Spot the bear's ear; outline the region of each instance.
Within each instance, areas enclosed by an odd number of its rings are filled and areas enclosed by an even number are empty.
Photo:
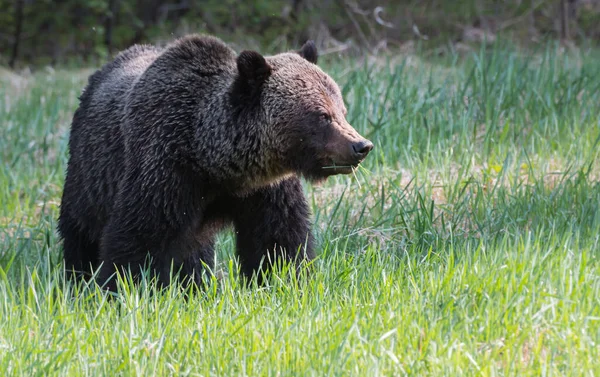
[[[262,55],[257,52],[247,50],[241,52],[237,58],[237,66],[240,78],[243,81],[252,87],[258,87],[263,84],[270,75],[272,70],[270,66]]]
[[[315,44],[312,40],[308,40],[297,53],[308,61],[314,64],[317,64],[318,56],[318,54],[317,49]]]

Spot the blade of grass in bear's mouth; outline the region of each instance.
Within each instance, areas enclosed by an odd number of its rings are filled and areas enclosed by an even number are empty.
[[[349,165],[335,165],[333,166],[326,166],[321,168],[324,169],[333,169],[350,168],[354,168],[357,166]]]

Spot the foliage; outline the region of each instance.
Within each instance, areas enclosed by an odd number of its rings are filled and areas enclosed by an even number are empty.
[[[526,55],[498,44],[462,58],[455,55],[434,62],[417,56],[365,63],[332,61],[326,68],[341,84],[348,103],[350,123],[376,142],[375,150],[356,176],[335,178],[320,186],[307,186],[315,217],[319,253],[309,281],[302,283],[283,268],[266,288],[240,287],[232,233],[219,239],[219,269],[226,276],[205,291],[185,297],[175,288],[160,292],[123,283],[121,293],[112,297],[92,287],[65,284],[55,226],[66,160],[68,127],[77,99],[89,71],[48,71],[29,76],[2,73],[0,89],[0,328],[0,375],[330,375],[597,375],[600,337],[600,148],[600,71],[598,50],[572,55],[552,45]]]
[[[52,64],[75,60],[89,61],[93,64],[105,61],[108,56],[135,43],[165,41],[184,33],[195,32],[216,34],[229,41],[249,46],[256,46],[268,51],[290,46],[298,46],[307,39],[316,39],[321,48],[352,53],[369,52],[375,54],[385,48],[394,50],[404,47],[412,41],[420,41],[425,47],[436,48],[441,45],[460,42],[482,42],[484,37],[493,38],[500,33],[522,43],[538,42],[548,38],[561,37],[561,17],[567,17],[571,32],[566,37],[577,41],[600,40],[600,0],[512,0],[508,1],[480,0],[405,0],[401,1],[383,0],[261,0],[249,2],[234,0],[89,0],[0,0],[0,32],[0,63],[6,63],[12,57],[14,44],[18,42],[17,61],[21,64]],[[22,33],[17,35],[19,20],[17,4],[23,4]],[[562,1],[570,4],[565,14],[561,7]]]

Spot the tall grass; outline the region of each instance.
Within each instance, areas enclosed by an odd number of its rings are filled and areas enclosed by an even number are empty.
[[[29,77],[2,77],[0,89],[0,320],[0,375],[357,375],[600,375],[600,211],[599,156],[600,128],[600,68],[597,51],[565,54],[553,45],[527,55],[499,45],[464,57],[428,60],[416,56],[381,59],[368,64],[332,62],[325,67],[341,84],[348,106],[350,123],[375,142],[375,149],[355,175],[334,178],[320,186],[305,186],[313,209],[319,254],[308,282],[300,283],[283,268],[266,288],[240,286],[232,235],[227,233],[218,238],[219,266],[226,277],[206,291],[186,297],[173,287],[161,292],[123,282],[121,293],[113,298],[93,286],[72,286],[64,282],[55,224],[65,166],[68,126],[87,73],[70,71],[42,72]]]

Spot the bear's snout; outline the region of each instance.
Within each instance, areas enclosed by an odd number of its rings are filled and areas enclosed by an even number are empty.
[[[336,132],[332,134],[333,147],[331,151],[334,162],[339,165],[349,165],[355,167],[365,159],[374,146],[372,142],[361,135],[348,123],[345,121],[337,123]]]
[[[373,143],[366,139],[364,139],[357,142],[352,145],[353,152],[354,150],[355,159],[361,161],[364,159],[373,148]]]
[[[348,165],[354,167],[360,164],[374,147],[372,142],[358,135],[358,140],[354,139],[348,140],[347,139],[338,144],[339,148],[333,158],[336,163],[340,165]]]
[[[374,147],[373,143],[355,132],[350,135],[345,135],[337,134],[335,138],[328,143],[325,149],[331,162],[332,162],[335,167],[334,171],[330,171],[330,174],[345,174],[349,173],[362,162]]]

